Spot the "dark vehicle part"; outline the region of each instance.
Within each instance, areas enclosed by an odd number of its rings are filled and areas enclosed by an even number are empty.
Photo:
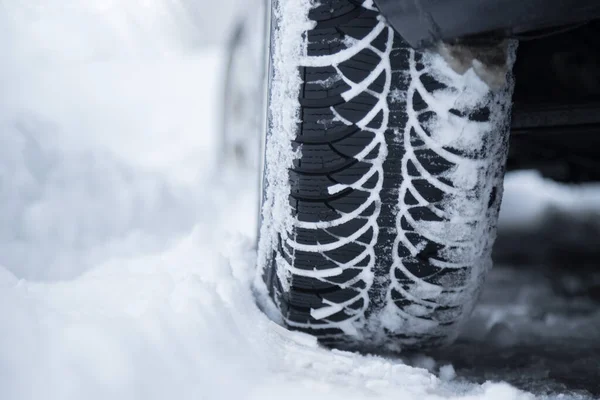
[[[545,38],[520,43],[514,71],[516,78],[512,124],[511,143],[508,164],[509,170],[528,169],[537,169],[545,176],[561,182],[576,183],[600,181],[600,21],[593,21],[574,30]]]
[[[269,126],[266,145],[265,191],[259,249],[259,272],[287,327],[316,335],[322,343],[347,348],[426,348],[450,343],[471,311],[485,275],[492,262],[490,256],[502,194],[502,182],[507,151],[512,78],[502,90],[492,91],[473,74],[458,75],[434,52],[413,50],[389,27],[369,1],[347,0],[322,0],[306,11],[313,24],[302,24],[298,1],[274,1],[275,24],[273,34],[270,86]]]
[[[441,42],[450,42],[459,38],[482,35],[489,37],[514,37],[526,32],[578,23],[600,18],[600,1],[595,0],[433,0],[375,0],[375,2],[392,27],[400,34],[407,43],[416,48],[435,46]]]

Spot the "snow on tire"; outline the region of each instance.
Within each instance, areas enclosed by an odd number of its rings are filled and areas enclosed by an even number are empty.
[[[502,188],[508,141],[512,76],[503,90],[492,91],[471,71],[461,76],[452,71],[438,54],[412,50],[387,24],[369,0],[322,0],[314,3],[280,0],[275,2],[273,16],[269,119],[266,150],[265,188],[259,250],[260,285],[265,286],[287,327],[316,335],[322,343],[347,348],[421,348],[442,345],[453,340],[476,300],[485,272],[489,269]]]

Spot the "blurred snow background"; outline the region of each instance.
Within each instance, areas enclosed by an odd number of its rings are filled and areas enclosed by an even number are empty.
[[[254,231],[255,183],[241,172],[219,171],[214,166],[223,65],[223,45],[235,13],[244,3],[200,0],[29,0],[6,0],[0,4],[0,43],[2,47],[0,113],[0,399],[139,399],[328,398],[510,399],[533,397],[501,381],[505,380],[542,397],[590,398],[600,393],[595,377],[600,369],[596,338],[600,328],[597,307],[580,297],[557,301],[546,268],[522,268],[509,257],[510,267],[496,269],[467,333],[456,348],[436,354],[380,357],[333,352],[319,348],[309,336],[288,333],[270,322],[254,307],[249,287],[253,256],[247,236]],[[525,172],[510,178],[503,214],[504,228],[544,226],[549,209],[569,214],[575,209],[585,222],[598,215],[599,189],[568,190]]]
[[[234,0],[222,0],[217,8],[211,3],[191,0],[175,1],[163,0],[75,1],[53,0],[29,1],[8,0],[0,7],[0,29],[3,51],[0,79],[3,94],[0,101],[0,180],[0,263],[21,278],[40,280],[73,278],[110,254],[122,255],[164,247],[173,236],[191,227],[200,209],[196,183],[214,157],[213,146],[222,60],[210,49],[224,45],[234,13]]]

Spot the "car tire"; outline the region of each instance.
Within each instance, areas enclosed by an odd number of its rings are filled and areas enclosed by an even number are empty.
[[[452,342],[473,308],[491,262],[491,252],[501,200],[508,144],[513,81],[509,71],[504,88],[492,91],[471,70],[461,76],[452,70],[436,52],[413,50],[395,33],[370,0],[322,0],[315,2],[275,0],[272,13],[268,122],[265,150],[264,191],[258,254],[258,289],[268,293],[287,328],[315,335],[322,344],[349,349],[401,350],[436,347]],[[514,59],[515,46],[511,45],[507,56],[508,71]]]

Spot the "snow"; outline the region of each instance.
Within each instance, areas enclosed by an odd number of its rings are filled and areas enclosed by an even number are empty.
[[[288,172],[298,155],[291,150],[291,143],[295,136],[299,115],[298,98],[302,82],[296,61],[306,52],[302,33],[315,24],[308,20],[309,2],[281,1],[272,9],[272,28],[275,39],[270,46],[269,60],[273,67],[269,69],[272,74],[272,80],[269,85],[267,141],[271,144],[265,148],[264,178],[264,203],[262,209],[262,223],[260,229],[260,240],[258,246],[258,264],[255,287],[262,289],[263,296],[266,292],[266,288],[261,279],[263,272],[272,258],[273,251],[279,238],[285,241],[294,224],[294,219],[289,201],[290,186],[288,179]]]
[[[441,367],[440,368],[439,372],[440,378],[444,381],[450,381],[456,377],[456,373],[453,366],[451,365],[445,365]]]
[[[529,399],[534,397],[505,383],[460,380],[460,370],[425,356],[409,357],[365,355],[321,349],[309,335],[288,332],[268,319],[255,305],[250,287],[256,255],[248,238],[255,232],[256,187],[248,172],[215,170],[219,94],[223,57],[220,49],[196,47],[196,31],[176,18],[194,19],[199,15],[177,8],[177,13],[167,15],[165,6],[184,3],[163,0],[104,2],[80,0],[63,9],[58,1],[45,1],[26,9],[16,0],[7,1],[0,17],[4,54],[0,77],[3,92],[0,107],[0,398],[9,400],[34,399],[333,399]],[[99,4],[114,12],[98,15]],[[162,15],[141,24],[161,9]],[[507,313],[527,317],[510,308]]]
[[[548,180],[541,179],[538,173],[533,171],[520,171],[511,175],[505,186],[506,193],[503,200],[503,207],[500,218],[500,226],[505,229],[530,227],[543,222],[543,218],[549,209],[581,215],[598,213],[600,209],[600,184],[593,184],[574,186],[565,191],[564,185]]]

